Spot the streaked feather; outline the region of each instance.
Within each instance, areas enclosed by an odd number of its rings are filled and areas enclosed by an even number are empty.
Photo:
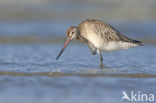
[[[89,25],[94,25],[96,34],[101,35],[102,38],[108,42],[109,41],[121,41],[125,42],[132,43],[139,45],[142,45],[142,42],[135,40],[129,38],[123,35],[117,30],[107,23],[102,21],[96,20],[88,19],[84,21],[80,24],[79,23],[79,27],[83,25],[84,23],[88,23],[88,25],[91,24]]]

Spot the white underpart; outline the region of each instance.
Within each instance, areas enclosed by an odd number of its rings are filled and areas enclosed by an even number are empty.
[[[88,38],[90,41],[97,49],[102,50],[106,52],[114,51],[124,49],[130,49],[128,48],[139,46],[136,44],[127,42],[119,41],[115,41],[105,42],[102,37],[101,39],[99,36],[90,35]]]
[[[132,47],[139,46],[136,44],[127,42],[119,41],[112,41],[107,43],[105,43],[107,44],[99,48],[102,49],[100,50],[106,51],[106,52],[119,50],[124,49],[128,49]]]

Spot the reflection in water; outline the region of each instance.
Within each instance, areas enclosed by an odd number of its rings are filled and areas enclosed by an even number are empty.
[[[102,70],[106,69],[108,69],[110,68],[103,65],[99,65],[100,69],[104,69]]]

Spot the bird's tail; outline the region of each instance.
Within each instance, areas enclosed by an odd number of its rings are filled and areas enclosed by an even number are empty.
[[[138,46],[143,46],[142,42],[137,40],[132,40],[131,38],[130,43],[136,44]]]
[[[133,47],[139,46],[143,46],[142,42],[137,40],[132,39],[125,37],[127,38],[124,38],[123,42],[124,40],[123,45],[123,47],[126,49]]]
[[[120,35],[120,39],[121,39],[125,42],[126,42],[135,46],[143,46],[142,42],[137,40],[131,39],[123,35]]]

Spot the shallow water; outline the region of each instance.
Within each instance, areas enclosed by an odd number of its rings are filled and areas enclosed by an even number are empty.
[[[120,103],[122,95],[122,91],[126,91],[128,93],[132,91],[144,93],[152,93],[156,95],[156,87],[155,89],[156,81],[156,55],[155,57],[156,46],[148,45],[141,47],[134,48],[127,50],[120,51],[108,53],[103,53],[104,63],[105,67],[102,69],[98,66],[99,60],[97,55],[95,56],[91,55],[88,48],[83,45],[75,43],[71,43],[69,47],[65,51],[58,61],[56,61],[56,57],[60,50],[63,44],[49,43],[37,43],[35,44],[0,44],[0,51],[0,103],[18,103],[16,102],[24,103],[61,103],[59,102],[68,103],[77,103],[81,102],[90,103]]]

